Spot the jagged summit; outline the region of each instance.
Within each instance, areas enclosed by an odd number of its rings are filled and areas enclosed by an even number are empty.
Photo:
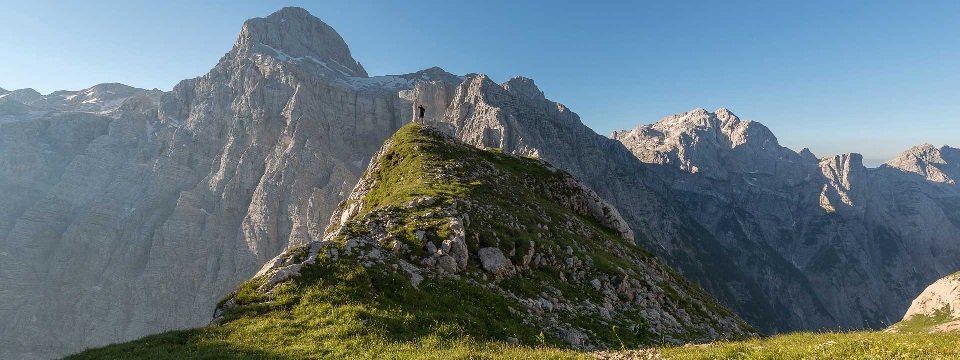
[[[910,173],[913,173],[921,176],[926,180],[943,183],[954,183],[960,179],[960,149],[953,148],[945,145],[938,148],[930,143],[925,143],[913,147],[905,151],[895,158],[885,163],[884,165]]]
[[[772,162],[784,158],[794,161],[798,154],[779,145],[777,138],[767,127],[758,122],[741,119],[728,109],[720,108],[713,112],[699,107],[690,111],[666,117],[655,123],[640,126],[631,130],[616,131],[610,136],[615,140],[620,141],[643,162],[663,165],[676,164],[682,170],[718,178],[725,178],[730,167],[728,163],[736,162],[738,166],[745,165],[747,171],[761,171],[749,163],[740,163],[739,159],[730,159],[734,157],[752,157],[755,163],[758,158],[769,157]]]
[[[923,143],[912,147],[904,151],[895,158],[888,161],[888,164],[894,164],[906,161],[912,161],[917,160],[927,162],[943,162],[944,160],[941,153],[942,150],[951,149],[947,146],[937,147],[929,143]]]
[[[499,121],[513,122],[522,121],[530,121],[534,118],[550,119],[550,121],[558,121],[567,125],[581,125],[579,116],[564,105],[545,98],[544,94],[537,86],[532,79],[520,76],[512,78],[502,84],[498,84],[484,74],[474,74],[461,84],[462,94],[471,99],[463,99],[469,102],[484,102],[492,106],[504,108],[510,108],[517,113],[505,116]]]
[[[538,101],[542,101],[546,100],[543,91],[538,88],[533,79],[527,78],[522,76],[518,76],[511,79],[501,85],[504,89],[513,94],[524,98]]]
[[[414,74],[419,77],[430,79],[439,79],[450,78],[451,76],[455,76],[444,69],[438,66],[434,66],[429,68],[418,71]]]
[[[350,76],[367,77],[367,72],[352,56],[348,46],[337,31],[304,9],[296,7],[286,7],[264,18],[256,18],[245,21],[234,47],[234,51],[268,54],[281,60],[294,59],[307,59],[325,64],[326,66]]]

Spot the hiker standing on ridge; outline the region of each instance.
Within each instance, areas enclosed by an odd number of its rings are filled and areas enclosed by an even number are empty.
[[[418,118],[420,123],[423,124],[424,122],[425,108],[422,104],[418,106]]]

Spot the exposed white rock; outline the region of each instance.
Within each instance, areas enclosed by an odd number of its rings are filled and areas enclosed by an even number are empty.
[[[349,48],[332,28],[300,9],[291,8],[245,23],[233,49],[206,75],[181,82],[170,92],[149,91],[113,84],[43,95],[27,89],[2,95],[28,107],[0,117],[0,239],[0,277],[0,358],[51,358],[86,348],[132,339],[166,330],[203,325],[217,300],[287,247],[323,238],[326,220],[360,178],[364,164],[393,132],[410,119],[411,104],[398,95],[421,81],[454,81],[458,78],[437,68],[390,78],[367,80],[364,68],[350,57]]]
[[[952,317],[960,319],[960,272],[940,279],[930,285],[914,299],[904,315],[902,320],[908,320],[914,316],[920,315],[933,316],[938,312],[944,311]]]
[[[885,165],[910,173],[916,174],[929,181],[940,183],[955,185],[957,180],[960,179],[960,149],[953,148],[946,146],[938,148],[928,144],[922,144],[907,150],[896,158],[885,163]]]
[[[443,241],[441,248],[455,260],[455,264],[458,270],[463,270],[467,267],[469,259],[469,251],[465,240],[466,238],[466,232],[462,221],[458,218],[452,218],[450,221],[449,226],[452,238]]]

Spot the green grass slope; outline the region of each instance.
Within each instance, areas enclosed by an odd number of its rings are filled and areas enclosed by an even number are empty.
[[[221,302],[215,322],[207,327],[166,333],[79,353],[70,359],[144,358],[149,359],[212,358],[273,359],[352,358],[587,358],[583,350],[633,348],[665,344],[743,338],[754,334],[751,328],[706,294],[636,246],[615,211],[565,173],[535,159],[520,158],[467,146],[434,131],[411,123],[389,139],[375,157],[363,179],[333,217],[324,239],[287,250]]]
[[[876,331],[842,333],[799,333],[775,336],[770,338],[741,341],[723,341],[704,345],[686,346],[678,346],[658,349],[658,357],[665,359],[691,360],[724,359],[781,359],[785,360],[802,359],[838,359],[849,360],[872,359],[901,359],[905,360],[922,359],[960,359],[960,333],[915,333],[907,334]]]

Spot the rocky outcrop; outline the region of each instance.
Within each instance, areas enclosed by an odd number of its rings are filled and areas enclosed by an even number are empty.
[[[931,316],[940,311],[946,312],[951,317],[956,318],[960,318],[960,274],[953,274],[936,281],[921,292],[919,296],[913,300],[903,317],[904,320],[908,320],[914,316],[923,315]]]
[[[285,296],[284,281],[302,288],[313,286],[307,273],[313,267],[336,264],[327,271],[339,271],[344,264],[358,263],[369,275],[383,270],[405,279],[421,292],[415,299],[429,301],[434,292],[443,294],[451,282],[494,295],[497,301],[475,299],[449,310],[451,316],[483,305],[484,310],[509,306],[513,320],[534,328],[543,337],[565,341],[569,347],[588,349],[735,338],[753,334],[751,329],[707,295],[640,250],[631,239],[623,239],[611,228],[590,223],[605,219],[609,214],[579,214],[576,201],[563,199],[580,197],[586,187],[543,162],[475,149],[433,130],[411,123],[386,142],[354,190],[333,215],[325,239],[290,249],[274,259],[240,289],[255,289],[262,300],[250,304],[251,294],[238,290],[226,298],[216,312],[215,323],[227,326],[249,308],[267,308]],[[520,336],[502,340],[531,344],[537,340]],[[393,309],[423,305],[390,303]],[[474,314],[481,324],[492,314]],[[411,168],[414,159],[430,159]],[[473,335],[484,339],[490,334],[480,333]],[[420,197],[421,193],[433,193],[433,197]],[[522,200],[504,202],[501,197]],[[437,328],[445,319],[437,319]],[[384,298],[398,298],[393,293]],[[396,181],[401,173],[405,180]]]
[[[938,280],[927,287],[914,299],[904,315],[901,321],[886,330],[892,332],[955,332],[960,331],[960,273],[955,273]]]
[[[513,264],[507,259],[499,248],[493,247],[486,247],[478,250],[478,254],[483,269],[495,276],[499,277],[503,277],[509,274],[513,269]]]

